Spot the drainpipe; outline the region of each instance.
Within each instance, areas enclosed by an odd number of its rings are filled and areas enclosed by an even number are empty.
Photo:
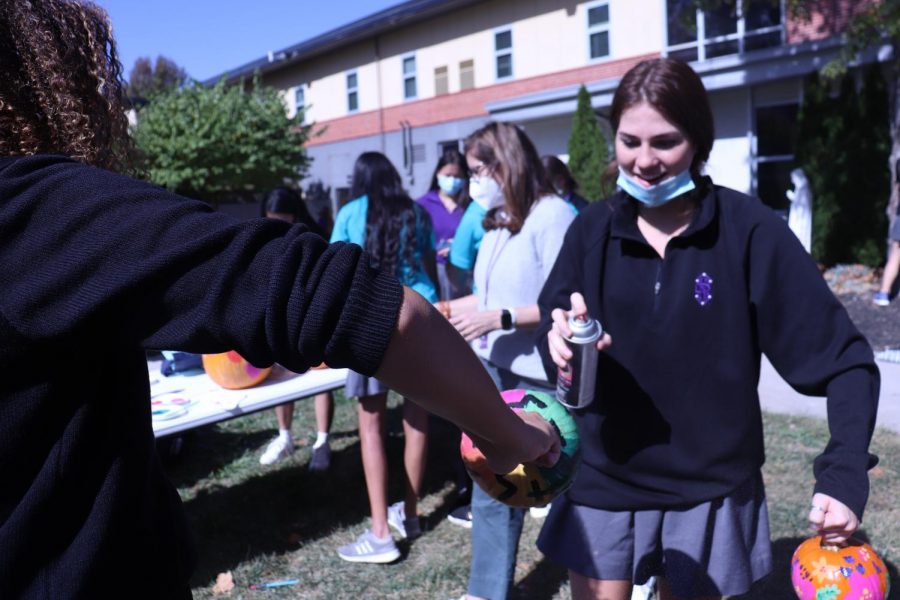
[[[412,186],[414,182],[413,171],[414,160],[413,153],[413,149],[412,128],[411,123],[407,120],[402,120],[400,123],[402,130],[404,165],[407,177],[407,185]]]
[[[374,48],[376,72],[378,112],[378,127],[380,142],[380,150],[383,155],[386,151],[386,145],[384,123],[384,114],[382,92],[381,59],[380,48],[380,37],[375,35],[374,42]]]

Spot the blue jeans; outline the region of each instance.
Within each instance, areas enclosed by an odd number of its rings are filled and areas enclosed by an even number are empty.
[[[473,522],[471,531],[472,559],[467,592],[471,595],[494,600],[504,600],[513,581],[518,545],[523,525],[525,510],[509,507],[486,494],[478,485],[474,485],[471,504]],[[555,394],[555,390],[550,388],[546,382],[540,382],[526,379],[509,371],[481,360],[499,390],[514,389],[531,389]]]

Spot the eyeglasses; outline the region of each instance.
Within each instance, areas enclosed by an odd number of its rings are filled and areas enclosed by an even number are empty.
[[[476,165],[469,165],[470,174],[478,177],[489,174],[492,170],[484,163],[480,163]]]

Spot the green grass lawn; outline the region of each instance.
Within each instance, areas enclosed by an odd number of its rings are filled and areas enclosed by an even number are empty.
[[[294,427],[299,446],[292,457],[268,468],[258,464],[258,456],[277,429],[272,410],[199,430],[187,436],[182,454],[168,470],[182,497],[197,543],[200,558],[192,583],[195,598],[405,598],[447,599],[464,593],[470,556],[468,531],[451,524],[445,518],[454,503],[453,472],[449,458],[457,451],[457,441],[448,426],[434,422],[422,510],[425,534],[411,544],[401,542],[402,559],[393,565],[364,565],[347,563],[336,557],[336,547],[352,540],[368,526],[368,508],[356,430],[356,405],[338,393],[332,447],[334,451],[332,468],[326,475],[311,475],[306,469],[315,430],[311,401],[298,401]],[[824,420],[766,414],[767,462],[765,472],[776,570],[741,599],[793,600],[788,561],[795,547],[809,534],[805,518],[812,486],[811,462],[824,446],[828,434]],[[869,540],[889,565],[895,585],[890,598],[900,600],[900,580],[897,573],[900,554],[900,436],[879,429],[872,449],[882,460],[871,474],[872,490],[860,538]],[[533,544],[542,523],[527,516],[517,565],[515,599],[570,598],[565,571],[542,557]],[[390,502],[402,498],[402,441],[399,410],[389,410]],[[231,570],[236,587],[228,594],[215,596],[212,591],[217,574]],[[299,578],[296,586],[258,592],[247,589],[250,583]]]

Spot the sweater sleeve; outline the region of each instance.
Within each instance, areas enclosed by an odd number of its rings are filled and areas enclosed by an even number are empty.
[[[748,264],[750,302],[755,314],[759,346],[785,380],[796,390],[804,394],[827,396],[828,419],[830,438],[824,451],[814,462],[815,490],[833,497],[848,505],[861,520],[868,495],[869,485],[867,471],[876,464],[878,458],[867,451],[874,429],[878,400],[880,379],[870,346],[853,324],[840,302],[834,297],[817,268],[794,235],[776,215],[765,213],[750,234]]]
[[[21,335],[36,342],[68,342],[76,346],[86,339],[113,347],[126,343],[204,353],[236,350],[257,366],[279,362],[297,372],[321,362],[370,374],[376,372],[394,329],[403,293],[397,280],[372,268],[360,247],[352,244],[329,244],[300,225],[292,226],[273,220],[239,221],[197,202],[174,195],[153,186],[55,157],[35,157],[19,160],[0,174],[0,310]]]

